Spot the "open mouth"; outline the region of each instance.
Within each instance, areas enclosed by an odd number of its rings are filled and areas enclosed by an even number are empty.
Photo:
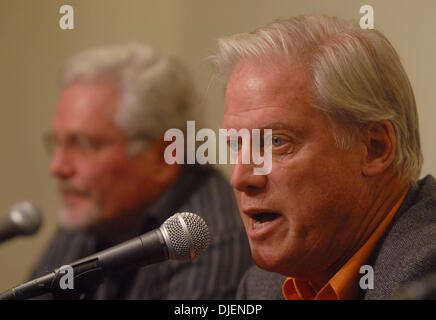
[[[253,227],[255,228],[253,229],[259,229],[267,225],[271,222],[280,217],[282,215],[278,213],[268,212],[260,212],[255,214],[252,217],[254,221]]]

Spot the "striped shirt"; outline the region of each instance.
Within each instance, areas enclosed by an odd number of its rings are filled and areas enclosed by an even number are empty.
[[[207,223],[212,239],[210,246],[202,256],[190,262],[166,261],[131,271],[107,277],[101,285],[85,294],[87,299],[234,299],[239,282],[243,274],[253,264],[248,243],[231,187],[221,174],[209,166],[184,166],[183,172],[177,182],[166,190],[153,205],[144,212],[145,222],[140,234],[159,227],[168,217],[177,212],[192,212],[201,216]],[[105,249],[92,236],[77,232],[69,232],[60,229],[54,237],[31,275],[31,279],[45,274],[61,266]]]

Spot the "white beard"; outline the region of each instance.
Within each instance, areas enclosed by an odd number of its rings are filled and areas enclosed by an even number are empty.
[[[67,230],[72,231],[84,230],[98,223],[102,218],[102,214],[99,208],[96,203],[91,203],[88,207],[77,214],[72,213],[68,208],[64,206],[60,209],[59,216],[59,222],[60,226]]]

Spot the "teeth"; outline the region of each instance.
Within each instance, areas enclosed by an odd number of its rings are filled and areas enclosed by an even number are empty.
[[[254,229],[258,229],[262,228],[271,222],[269,221],[262,222],[258,221],[255,221],[254,225]]]

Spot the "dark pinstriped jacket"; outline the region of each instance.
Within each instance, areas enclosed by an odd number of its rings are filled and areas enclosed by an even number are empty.
[[[211,245],[203,255],[191,262],[166,261],[129,272],[109,277],[97,288],[88,292],[86,299],[234,299],[239,281],[244,273],[252,264],[249,246],[231,187],[221,174],[210,167],[193,165],[185,167],[180,179],[162,195],[153,206],[144,212],[145,222],[141,234],[158,227],[169,217],[176,212],[193,212],[203,217],[208,225],[212,238]],[[49,245],[30,278],[32,279],[52,271],[56,268],[105,249],[107,245],[99,243],[92,236],[59,230]],[[40,298],[51,298],[51,296],[44,296]]]
[[[374,289],[361,290],[360,299],[393,299],[404,296],[398,294],[409,284],[424,279],[422,284],[430,286],[426,279],[436,272],[436,180],[430,175],[419,181],[419,187],[410,189],[387,231],[380,240],[368,264],[374,268]],[[283,299],[281,287],[285,279],[282,275],[264,271],[255,266],[250,269],[244,276],[237,293],[238,299],[256,299],[270,300]],[[436,289],[436,283],[432,283],[433,288],[428,288],[429,293]]]

